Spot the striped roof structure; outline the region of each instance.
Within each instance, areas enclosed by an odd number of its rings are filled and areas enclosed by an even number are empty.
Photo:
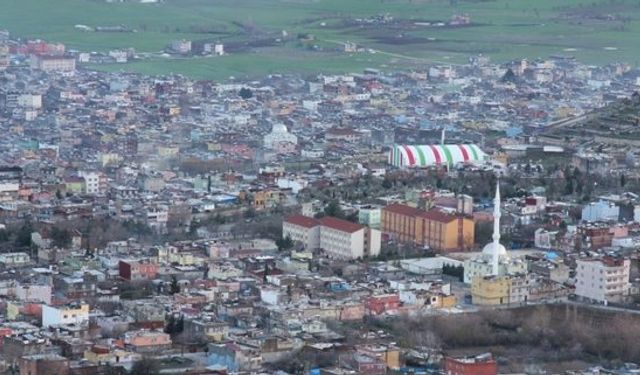
[[[471,144],[447,144],[445,145],[395,145],[391,151],[389,157],[389,161],[391,165],[402,168],[411,167],[423,168],[433,166],[442,165],[451,166],[463,163],[476,163],[481,162],[486,159],[486,155],[477,145]]]

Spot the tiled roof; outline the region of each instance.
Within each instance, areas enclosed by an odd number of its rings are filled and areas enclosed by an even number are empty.
[[[401,204],[393,204],[384,208],[385,211],[402,215],[416,217],[423,217],[430,220],[446,223],[453,221],[457,218],[455,215],[446,213],[436,209],[434,209],[427,211]]]
[[[364,228],[364,226],[346,220],[340,219],[333,217],[324,217],[318,220],[322,226],[328,227],[337,230],[345,232],[353,233]]]
[[[313,218],[301,215],[294,215],[292,216],[285,218],[285,222],[296,225],[308,228],[312,228],[318,225],[319,225],[319,221]]]

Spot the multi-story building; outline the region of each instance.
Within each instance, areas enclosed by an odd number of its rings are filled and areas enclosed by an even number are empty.
[[[601,303],[618,302],[622,300],[629,294],[630,284],[629,280],[630,272],[630,260],[625,258],[615,258],[607,256],[601,258],[581,259],[577,260],[575,294],[584,299],[594,301]]]
[[[9,68],[10,62],[9,47],[5,44],[0,42],[0,71],[5,70],[8,66]]]
[[[125,260],[119,260],[119,276],[126,280],[135,280],[152,279],[156,277],[158,273],[159,268],[157,264],[153,262],[149,261]]]
[[[411,242],[423,246],[427,246],[438,251],[446,251],[467,250],[473,247],[475,232],[474,221],[466,216],[445,213],[436,209],[426,211],[401,204],[393,204],[382,209],[381,231],[402,242]]]
[[[380,231],[354,223],[332,217],[324,217],[319,220],[320,226],[320,248],[335,258],[352,259],[361,258],[367,256],[371,257],[379,254],[381,243]]]
[[[327,217],[316,219],[300,215],[288,217],[283,223],[283,236],[304,244],[307,249],[322,249],[332,257],[344,259],[352,259],[377,256],[380,252],[381,240],[380,231],[358,224],[332,217]]]
[[[529,298],[529,287],[530,280],[525,273],[516,275],[488,276],[474,278],[471,285],[472,302],[477,305],[497,305],[525,303]]]
[[[99,172],[79,171],[78,176],[84,178],[84,189],[86,194],[96,195],[105,193],[107,189],[107,179],[105,175]]]
[[[32,69],[37,69],[49,72],[57,71],[62,72],[71,72],[75,71],[76,66],[76,62],[75,58],[71,57],[64,56],[44,55],[32,55],[30,63]]]
[[[363,206],[359,208],[358,215],[358,220],[360,224],[366,225],[372,228],[379,228],[381,220],[381,208],[379,207],[369,205],[367,206]]]
[[[286,218],[283,222],[283,237],[289,237],[294,241],[302,243],[306,249],[312,250],[320,247],[320,228],[316,219],[301,215],[296,215]]]
[[[30,256],[26,253],[22,252],[14,252],[8,253],[0,254],[0,265],[7,267],[19,267],[31,264],[31,260]]]
[[[71,304],[59,307],[54,307],[46,305],[43,305],[42,312],[42,327],[52,327],[71,324],[82,325],[89,323],[89,304]]]
[[[461,358],[445,357],[443,365],[445,375],[497,375],[498,371],[496,361],[492,358],[491,354],[484,354],[478,356]]]
[[[184,323],[184,330],[189,337],[209,340],[218,342],[222,341],[227,337],[229,329],[229,324],[225,322],[218,320],[208,316],[206,316],[201,319],[186,320]]]

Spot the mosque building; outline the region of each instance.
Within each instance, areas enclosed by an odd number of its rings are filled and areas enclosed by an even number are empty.
[[[494,211],[493,232],[492,241],[484,247],[481,254],[477,257],[466,260],[464,266],[464,282],[468,284],[472,283],[473,279],[477,277],[494,276],[501,276],[519,273],[526,273],[527,267],[526,262],[519,258],[512,258],[508,253],[506,249],[500,242],[500,222],[501,212],[500,208],[501,202],[500,195],[499,182],[496,187],[496,195],[494,201]]]

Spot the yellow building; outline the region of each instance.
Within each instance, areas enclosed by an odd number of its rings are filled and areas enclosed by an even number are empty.
[[[426,211],[401,204],[394,204],[383,208],[381,219],[381,231],[402,242],[411,242],[423,246],[428,246],[432,249],[439,251],[457,251],[470,249],[474,246],[475,228],[474,221],[466,216],[449,214],[436,210]]]
[[[477,277],[472,280],[471,290],[472,300],[473,304],[480,305],[498,305],[507,304],[509,300],[510,280],[509,276],[488,276],[484,277]]]
[[[160,146],[157,148],[158,154],[159,156],[166,157],[174,157],[178,155],[179,151],[179,147],[175,146]]]
[[[528,299],[531,280],[526,274],[517,274],[515,275],[491,276],[480,276],[476,277],[472,280],[471,287],[472,302],[476,305],[497,305],[525,303]]]
[[[398,348],[394,346],[379,345],[368,345],[366,346],[358,347],[357,351],[362,354],[379,360],[382,362],[384,362],[389,369],[398,369],[401,367],[400,358],[400,352]]]

